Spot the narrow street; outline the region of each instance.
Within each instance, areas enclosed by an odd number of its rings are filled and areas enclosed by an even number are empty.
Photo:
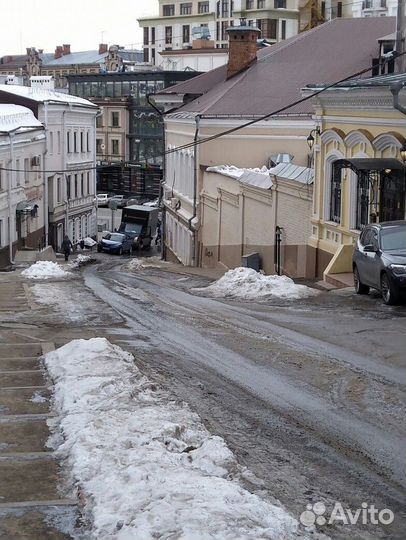
[[[207,285],[207,279],[168,273],[149,267],[132,275],[124,272],[113,261],[85,270],[85,283],[100,298],[124,317],[128,330],[120,330],[120,342],[132,351],[143,369],[191,405],[207,423],[210,430],[224,437],[241,462],[264,481],[264,488],[298,516],[308,501],[323,501],[328,505],[337,500],[351,507],[359,507],[362,501],[372,501],[379,507],[391,507],[397,514],[396,526],[400,535],[404,481],[404,396],[403,392],[404,308],[385,308],[378,297],[361,299],[352,294],[323,293],[314,299],[297,302],[240,303],[235,301],[221,301],[191,294],[190,288]],[[333,532],[330,527],[326,533],[338,538],[348,538],[345,529]],[[373,538],[387,537],[384,529],[379,533],[374,527]],[[359,529],[358,538],[369,538],[369,532]]]
[[[316,527],[318,531],[333,539],[401,539],[405,525],[404,504],[405,469],[404,408],[404,344],[405,308],[384,306],[378,296],[356,297],[351,289],[323,293],[311,298],[293,301],[275,299],[252,302],[209,298],[201,289],[213,280],[169,265],[160,264],[129,270],[128,259],[97,255],[98,263],[81,269],[74,280],[41,281],[24,284],[32,309],[18,313],[12,319],[2,314],[2,328],[12,334],[21,333],[41,343],[52,342],[57,347],[77,337],[106,337],[134,355],[137,365],[148,378],[169,392],[175,400],[185,401],[200,417],[210,432],[223,438],[240,463],[253,473],[257,491],[268,500],[284,507],[297,520],[308,503],[323,502],[329,511],[339,501],[345,508],[358,509],[363,502],[394,511],[395,519],[391,526],[335,524]],[[60,478],[59,497],[69,499],[69,494]],[[15,452],[5,445],[2,452]]]

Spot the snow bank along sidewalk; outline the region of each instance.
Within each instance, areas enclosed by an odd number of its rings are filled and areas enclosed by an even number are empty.
[[[51,261],[39,261],[22,271],[22,275],[31,279],[39,279],[60,278],[69,277],[72,275],[63,269],[59,264]]]
[[[53,407],[56,417],[48,421],[53,433],[50,442],[63,461],[73,483],[83,491],[85,503],[84,512],[93,526],[87,538],[128,540],[169,539],[198,540],[219,539],[289,539],[296,538],[298,523],[284,511],[244,489],[238,480],[249,473],[239,467],[234,456],[220,437],[212,436],[186,404],[170,401],[167,394],[157,389],[135,366],[132,356],[102,337],[88,340],[76,340],[44,356],[45,365],[54,383]]]
[[[215,297],[231,297],[252,300],[268,296],[285,299],[299,299],[317,295],[319,292],[304,285],[295,284],[293,280],[287,276],[269,275],[262,274],[252,269],[243,267],[239,267],[228,271],[221,278],[205,288],[194,288],[195,291],[207,293]]]

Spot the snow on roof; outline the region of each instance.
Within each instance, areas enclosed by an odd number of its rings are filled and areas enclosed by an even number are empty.
[[[270,189],[272,185],[272,182],[269,175],[269,170],[265,166],[261,168],[240,168],[233,166],[221,165],[219,166],[207,167],[206,172],[213,172],[236,179],[245,184],[266,189]]]
[[[281,163],[276,166],[270,169],[269,170],[269,174],[276,177],[295,181],[306,184],[312,184],[314,180],[314,169],[296,165],[292,163]]]
[[[295,165],[291,163],[281,163],[276,166],[269,169],[265,166],[261,168],[239,168],[235,166],[222,165],[218,166],[208,167],[206,171],[220,174],[237,180],[245,184],[264,189],[269,189],[273,186],[272,176],[295,181],[306,184],[313,184],[314,176],[314,170],[306,167]]]
[[[31,87],[16,85],[4,85],[0,84],[0,92],[5,92],[37,102],[56,102],[96,108],[98,106],[85,99],[48,89]]]
[[[40,129],[44,127],[39,120],[37,120],[31,110],[23,106],[11,104],[0,104],[0,132],[6,132],[8,133],[23,128],[35,128]]]

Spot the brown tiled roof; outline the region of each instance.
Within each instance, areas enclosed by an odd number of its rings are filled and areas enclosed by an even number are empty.
[[[259,116],[280,108],[300,98],[300,89],[311,83],[330,83],[350,75],[368,66],[372,66],[372,59],[377,57],[379,52],[378,38],[395,30],[396,21],[394,17],[374,17],[370,18],[348,19],[337,18],[313,29],[258,52],[258,61],[246,70],[226,81],[227,65],[167,89],[167,93],[194,94],[201,96],[182,107],[179,111],[197,113],[208,115]],[[313,109],[309,101],[287,110],[289,114],[311,113]]]

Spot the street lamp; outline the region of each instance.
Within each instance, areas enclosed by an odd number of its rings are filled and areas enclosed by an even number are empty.
[[[315,139],[313,135],[314,132],[316,135],[320,135],[321,133],[320,128],[318,125],[316,128],[312,130],[307,138],[307,143],[311,151],[314,145]]]

